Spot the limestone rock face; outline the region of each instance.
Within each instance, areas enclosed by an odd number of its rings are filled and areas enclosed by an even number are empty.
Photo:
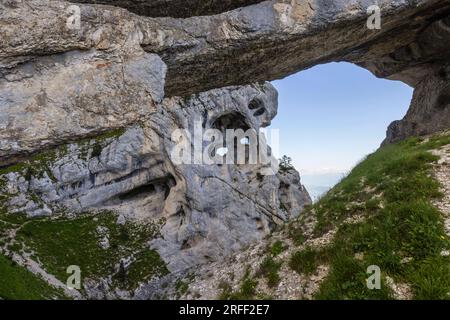
[[[8,195],[7,208],[10,213],[26,212],[28,216],[76,215],[88,211],[108,210],[118,213],[122,219],[137,221],[147,220],[154,221],[165,220],[160,237],[150,243],[157,250],[173,272],[181,271],[200,263],[219,259],[265,236],[277,225],[300,213],[303,207],[311,202],[297,172],[265,174],[262,164],[223,165],[179,164],[172,162],[171,154],[176,146],[171,134],[178,129],[185,129],[192,133],[197,123],[203,131],[213,128],[223,119],[232,116],[230,125],[241,122],[256,130],[268,125],[277,112],[277,93],[271,85],[267,84],[225,88],[198,94],[187,99],[175,98],[167,99],[155,106],[155,111],[138,125],[134,125],[125,131],[120,130],[97,137],[57,148],[41,156],[37,156],[22,166],[12,169],[1,177],[4,181],[3,193]]]
[[[367,62],[377,61],[414,42],[430,24],[448,14],[450,7],[448,0],[436,0],[378,1],[383,17],[383,26],[379,31],[366,28],[367,8],[374,3],[369,0],[342,1],[280,0],[267,1],[210,16],[196,16],[183,19],[168,17],[153,18],[132,14],[125,10],[110,6],[79,4],[79,28],[73,28],[66,24],[72,13],[67,9],[73,4],[65,1],[45,0],[32,0],[28,1],[10,0],[2,4],[0,18],[4,39],[0,45],[1,72],[8,74],[14,66],[37,56],[94,48],[116,53],[145,51],[160,55],[168,67],[166,86],[166,95],[175,96],[195,93],[228,85],[238,85],[280,78],[317,64],[333,61],[349,61],[363,65]],[[384,74],[395,74],[410,68],[409,64],[391,71],[386,64]]]
[[[394,122],[389,126],[384,144],[400,141],[412,136],[420,136],[434,133],[450,128],[450,69],[449,65],[450,57],[450,16],[431,23],[414,42],[406,47],[400,49],[389,57],[381,59],[378,65],[388,64],[393,69],[404,69],[404,66],[410,66],[409,71],[404,71],[392,78],[398,78],[414,85],[415,89],[411,105],[406,115],[402,120]]]
[[[90,51],[72,51],[64,54],[48,56],[16,68],[14,74],[9,74],[0,84],[0,164],[4,165],[14,161],[14,157],[39,151],[50,146],[58,145],[68,141],[72,141],[136,123],[157,110],[155,104],[162,101],[164,94],[163,86],[166,68],[161,59],[155,55],[144,53],[122,62],[120,57],[109,57],[100,51],[92,50]]]
[[[407,46],[422,34],[431,21],[437,20],[439,15],[448,15],[450,5],[449,1],[377,1],[383,16],[383,24],[381,30],[371,30],[366,27],[368,15],[366,9],[374,3],[370,0],[344,1],[326,1],[281,0],[277,1],[267,1],[251,6],[213,16],[193,17],[181,20],[169,18],[159,18],[152,20],[159,24],[161,37],[156,40],[154,34],[144,31],[143,47],[146,51],[159,53],[168,66],[166,94],[176,95],[199,91],[207,88],[246,83],[251,79],[253,81],[278,79],[318,64],[334,61],[347,61],[365,66],[364,62],[377,61]],[[411,64],[395,65],[395,69],[384,63],[381,74],[393,75],[410,69]],[[425,56],[430,58],[430,52]],[[143,29],[150,30],[151,26]]]
[[[184,19],[178,19],[169,13],[167,17],[149,17],[144,15],[146,4],[142,1],[135,3],[136,15],[126,10],[131,2],[110,0],[111,7],[95,4],[51,0],[8,0],[0,3],[0,25],[3,33],[0,45],[0,106],[2,112],[1,127],[17,134],[14,139],[19,142],[28,121],[17,118],[26,107],[37,112],[35,118],[43,117],[36,109],[64,117],[68,112],[54,109],[61,99],[51,92],[63,83],[68,87],[61,91],[61,98],[77,93],[78,99],[66,99],[64,109],[77,109],[76,104],[83,106],[86,99],[86,111],[98,113],[92,105],[100,100],[102,118],[92,123],[84,123],[81,118],[74,138],[100,132],[107,126],[116,127],[132,123],[142,114],[140,108],[159,100],[161,96],[183,96],[229,85],[239,85],[280,78],[321,63],[333,61],[349,61],[366,68],[378,76],[403,81],[413,86],[418,85],[441,65],[448,62],[448,19],[450,4],[449,0],[436,0],[378,1],[382,16],[382,27],[379,31],[366,28],[367,8],[374,3],[369,0],[344,1],[280,0],[265,1],[254,4],[250,1],[208,2],[208,7],[217,15],[203,15],[211,13],[200,8],[202,16],[189,15]],[[38,123],[32,138],[27,137],[16,145],[12,142],[1,142],[0,161],[4,164],[16,161],[19,155],[28,154],[45,145],[55,143],[47,135],[70,135],[64,129],[54,128],[42,129]],[[101,69],[92,81],[98,83],[97,96],[93,96],[94,87],[88,88],[86,83],[95,68]],[[116,120],[117,102],[127,111],[128,120]],[[159,8],[168,7],[177,1],[155,1],[146,1]],[[152,54],[157,54],[167,66],[167,76],[163,79],[166,71]],[[118,79],[123,68],[125,77],[133,77],[132,81]],[[38,92],[39,85],[50,92]],[[141,107],[125,105],[134,102]],[[55,104],[45,98],[47,93]]]

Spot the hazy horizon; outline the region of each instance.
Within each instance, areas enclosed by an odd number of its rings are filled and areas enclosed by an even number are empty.
[[[271,82],[279,91],[279,105],[278,114],[269,128],[280,130],[280,155],[287,155],[292,158],[293,164],[300,172],[305,187],[323,186],[330,187],[337,182],[367,155],[375,151],[384,139],[387,127],[392,121],[402,119],[410,105],[413,89],[401,82],[377,78],[368,71],[350,63],[329,63],[300,72],[284,79]]]

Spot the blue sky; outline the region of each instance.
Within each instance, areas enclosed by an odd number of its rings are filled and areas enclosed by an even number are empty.
[[[412,98],[412,88],[400,82],[379,79],[366,70],[348,63],[331,63],[300,72],[285,79],[272,82],[279,92],[279,111],[270,128],[280,130],[280,153],[288,155],[293,159],[293,163],[300,172],[305,183],[321,185],[333,177],[349,170],[366,155],[376,150],[384,138],[387,126],[394,120],[401,119],[405,114]]]

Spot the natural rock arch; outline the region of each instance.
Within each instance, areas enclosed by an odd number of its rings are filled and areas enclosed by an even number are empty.
[[[395,124],[391,127],[387,142],[397,140],[411,134],[423,134],[448,125],[448,107],[445,99],[437,101],[444,104],[439,108],[430,108],[427,103],[435,100],[435,96],[446,96],[448,89],[449,20],[450,4],[448,0],[409,0],[400,4],[387,0],[379,1],[382,17],[382,27],[379,31],[366,29],[367,9],[373,2],[367,0],[347,1],[279,0],[266,1],[214,15],[176,19],[169,17],[154,18],[137,15],[116,7],[80,4],[81,29],[73,30],[66,26],[68,2],[52,0],[32,0],[27,2],[11,0],[1,4],[0,19],[3,34],[0,49],[0,71],[2,75],[0,86],[2,126],[19,134],[12,141],[10,133],[0,132],[0,137],[6,141],[0,148],[0,158],[4,164],[15,162],[20,156],[68,139],[74,140],[114,128],[130,125],[146,113],[144,106],[159,103],[164,96],[182,96],[228,85],[239,85],[265,80],[277,79],[317,64],[332,61],[349,61],[365,67],[378,76],[403,81],[417,88],[411,110],[404,122],[409,122],[411,117],[424,119],[424,127]],[[40,126],[27,115],[23,108],[36,110],[36,117],[43,118],[47,112],[60,115],[59,123],[66,123],[63,130],[59,127]],[[429,97],[428,83],[435,83],[438,88]],[[95,88],[83,84],[93,76],[97,84]],[[129,105],[126,118],[120,114],[120,106]],[[76,121],[66,122],[67,115],[74,112]],[[427,119],[436,119],[441,124],[434,126]],[[91,112],[92,118],[84,118],[85,111]],[[108,92],[104,96],[99,91]]]

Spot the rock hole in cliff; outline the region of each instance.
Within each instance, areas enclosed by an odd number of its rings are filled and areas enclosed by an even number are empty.
[[[121,195],[119,195],[119,199],[122,200],[127,200],[135,198],[141,195],[146,195],[154,193],[156,190],[154,185],[152,184],[148,184],[146,185],[140,186],[128,192]]]
[[[377,149],[385,138],[387,128],[392,121],[402,119],[410,106],[413,89],[401,82],[377,78],[367,70],[349,63],[330,63],[317,66],[272,83],[279,91],[279,105],[278,112],[269,129],[278,129],[280,137],[279,148],[279,156],[286,155],[291,157],[294,165],[300,172],[303,182],[315,200],[334,185],[362,159]]]
[[[255,98],[251,100],[248,106],[249,109],[255,112],[252,114],[256,117],[263,115],[266,111],[266,109],[263,102],[258,99],[259,98]]]
[[[211,150],[211,156],[213,157],[217,154],[226,158],[226,154],[231,146],[227,146],[226,133],[227,130],[243,130],[244,132],[250,129],[250,127],[246,120],[245,116],[238,112],[232,112],[221,116],[216,119],[213,123],[211,127],[218,130],[222,132],[223,138],[223,144],[224,148],[215,149]],[[249,163],[249,151],[248,140],[244,139],[240,141],[235,136],[233,145],[234,153],[234,163],[238,164],[238,145],[241,144],[245,146],[245,163]],[[265,109],[259,101],[259,105],[254,105],[257,103],[255,99],[250,103],[249,108],[263,108],[265,113]]]
[[[288,212],[292,209],[292,205],[289,200],[289,185],[285,184],[286,183],[281,182],[279,188],[279,196],[278,196],[280,200],[280,209],[282,209]]]

